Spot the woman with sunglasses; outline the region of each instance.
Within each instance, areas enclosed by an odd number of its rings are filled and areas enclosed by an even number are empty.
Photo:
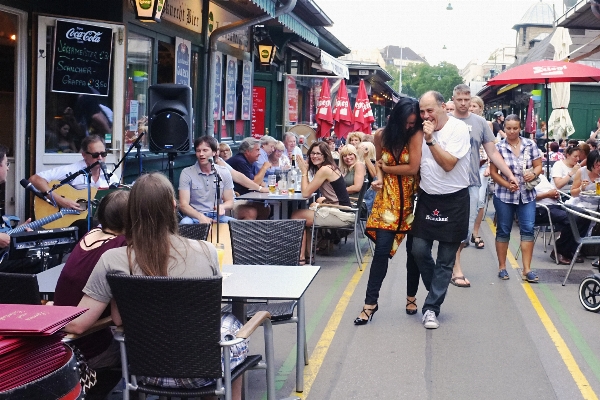
[[[308,151],[308,163],[300,156],[296,155],[296,163],[301,172],[301,185],[303,197],[309,197],[318,190],[322,196],[317,199],[317,203],[345,206],[351,205],[345,182],[341,172],[332,156],[327,143],[321,141],[312,143]],[[316,215],[318,224],[330,227],[341,227],[352,225],[354,221],[354,214],[346,213],[337,208],[331,207],[320,207],[315,214],[315,204],[308,209],[300,209],[293,212],[291,219],[306,219],[306,227],[312,227]],[[304,265],[306,261],[305,253],[306,239],[306,231],[303,236],[300,258],[300,265]],[[309,183],[308,175],[310,171],[313,177]]]
[[[108,188],[111,183],[119,183],[120,179],[116,174],[109,178],[106,172],[106,166],[102,167],[108,154],[105,147],[104,141],[99,135],[89,135],[82,140],[81,145],[81,154],[83,159],[75,163],[40,172],[30,177],[29,180],[40,192],[47,193],[51,188],[50,181],[60,181],[69,175],[77,173],[83,170],[87,171],[91,177],[90,182],[92,187],[99,188]],[[70,199],[60,196],[53,196],[51,193],[46,196],[59,207],[82,210],[78,203],[74,199]],[[88,180],[86,174],[81,173],[68,183],[76,189],[86,189]],[[80,235],[84,233],[80,230]]]
[[[573,182],[573,177],[580,168],[579,159],[580,151],[579,146],[571,145],[565,149],[564,154],[565,158],[556,162],[552,167],[551,175],[556,189],[562,190],[566,191],[570,189]]]

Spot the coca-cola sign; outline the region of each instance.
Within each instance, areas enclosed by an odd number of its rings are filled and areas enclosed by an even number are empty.
[[[74,93],[104,96],[109,95],[113,37],[112,28],[76,22],[61,20],[56,20],[53,54],[52,83],[51,91],[58,92]]]

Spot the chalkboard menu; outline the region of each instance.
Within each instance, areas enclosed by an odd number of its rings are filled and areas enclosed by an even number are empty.
[[[52,73],[52,92],[59,92],[86,94],[102,96],[108,96],[109,88],[113,37],[111,28],[66,21],[56,20]]]

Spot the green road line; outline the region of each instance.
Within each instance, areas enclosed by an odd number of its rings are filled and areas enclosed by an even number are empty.
[[[546,284],[539,284],[539,288],[546,298],[551,306],[557,314],[562,324],[566,328],[578,349],[590,368],[591,368],[598,381],[600,381],[600,360],[595,355],[575,325],[557,299]]]
[[[343,283],[347,280],[348,276],[353,269],[353,267],[357,267],[354,260],[355,256],[348,256],[349,259],[343,267],[338,276],[329,289],[315,312],[306,324],[306,340],[308,342],[327,309],[330,306],[335,294]],[[293,372],[296,364],[296,356],[297,352],[296,347],[298,344],[294,345],[285,361],[277,373],[276,378],[276,390],[281,390],[286,381],[289,379],[289,375]],[[262,400],[266,400],[266,392],[262,395]]]

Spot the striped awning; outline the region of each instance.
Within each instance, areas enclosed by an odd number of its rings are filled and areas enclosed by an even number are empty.
[[[273,16],[275,15],[275,3],[271,0],[251,0],[253,4],[254,4],[260,8],[268,14],[268,15]]]
[[[318,34],[315,29],[309,26],[293,13],[289,12],[291,13],[281,15],[277,18],[280,23],[287,28],[298,35],[305,40],[314,45],[317,46],[319,45]]]

